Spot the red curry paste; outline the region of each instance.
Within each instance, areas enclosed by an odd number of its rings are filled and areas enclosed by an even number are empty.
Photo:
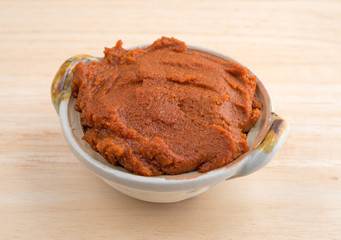
[[[226,62],[210,56],[195,52],[187,52],[185,43],[176,39],[163,37],[145,49],[126,50],[122,48],[122,42],[118,41],[114,48],[105,48],[103,61],[93,62],[87,66],[81,63],[76,66],[72,84],[72,94],[77,99],[75,109],[81,113],[81,122],[85,131],[84,139],[109,162],[115,165],[121,165],[133,173],[148,176],[167,174],[179,174],[193,171],[206,172],[226,165],[248,150],[246,134],[260,117],[261,104],[255,99],[256,79],[246,68],[235,62]]]

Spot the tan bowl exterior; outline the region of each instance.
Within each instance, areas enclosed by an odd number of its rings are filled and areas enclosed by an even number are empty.
[[[85,164],[90,170],[110,185],[119,191],[132,197],[142,200],[153,202],[174,202],[193,197],[211,188],[217,184],[227,179],[244,176],[249,174],[265,166],[273,157],[282,145],[287,135],[288,125],[285,120],[272,113],[272,107],[270,97],[262,82],[257,78],[257,82],[256,95],[263,105],[262,114],[256,125],[252,128],[248,134],[248,143],[250,150],[231,163],[225,166],[206,173],[193,172],[171,176],[166,175],[155,177],[150,177],[138,176],[126,171],[123,167],[115,166],[110,164],[98,153],[93,150],[85,141],[81,140],[84,133],[80,121],[80,114],[74,110],[75,99],[70,96],[70,88],[73,74],[73,70],[76,64],[81,61],[88,65],[91,61],[99,61],[102,59],[86,55],[77,55],[67,60],[61,67],[56,75],[51,88],[52,101],[59,115],[64,135],[72,150],[79,160]],[[210,55],[228,61],[236,61],[220,53],[200,47],[188,46],[188,51],[195,51]],[[148,45],[139,45],[141,49]]]

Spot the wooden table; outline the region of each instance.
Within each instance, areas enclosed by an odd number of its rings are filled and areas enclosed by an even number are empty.
[[[1,116],[0,135],[0,239],[224,239],[341,239],[341,1],[312,1],[242,1],[238,2],[210,1],[54,1],[19,1],[1,0],[0,5],[0,112]],[[50,85],[54,74],[65,59],[75,54],[86,53],[101,56],[104,46],[112,47],[118,39],[122,39],[125,46],[151,42],[163,35],[176,37],[188,43],[203,46],[223,52],[239,60],[251,69],[262,79],[272,96],[275,111],[290,123],[290,132],[286,142],[274,160],[262,170],[243,178],[227,181],[210,191],[196,198],[173,204],[154,204],[135,200],[117,192],[88,171],[72,154],[62,135],[58,117],[50,101]]]

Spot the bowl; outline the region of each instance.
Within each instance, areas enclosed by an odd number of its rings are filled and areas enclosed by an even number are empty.
[[[270,96],[268,92],[260,80],[257,77],[256,96],[263,105],[261,116],[255,126],[251,129],[247,135],[247,142],[249,147],[249,151],[243,154],[232,162],[225,166],[205,173],[200,173],[196,171],[184,174],[174,175],[164,175],[153,177],[147,177],[132,174],[120,166],[114,166],[109,163],[98,153],[91,148],[86,141],[82,140],[84,132],[80,122],[80,113],[74,110],[74,106],[76,99],[71,96],[71,85],[73,74],[73,70],[76,64],[82,61],[85,65],[93,61],[100,61],[101,58],[85,55],[78,55],[68,59],[62,64],[53,81],[51,88],[51,93],[52,101],[56,110],[59,115],[61,127],[66,140],[75,156],[92,172],[118,191],[134,198],[150,202],[165,203],[175,202],[194,197],[210,189],[225,180],[248,175],[264,167],[274,156],[282,145],[287,135],[288,129],[288,125],[286,121],[273,112]],[[237,62],[231,58],[218,52],[201,47],[188,45],[188,51],[194,51],[210,55],[223,60]],[[139,45],[140,48],[144,48],[148,45]]]

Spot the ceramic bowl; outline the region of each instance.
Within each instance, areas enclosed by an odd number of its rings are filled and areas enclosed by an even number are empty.
[[[81,139],[84,134],[83,128],[80,123],[80,113],[74,110],[75,99],[71,95],[71,85],[73,74],[73,70],[76,64],[81,61],[85,64],[89,64],[92,61],[100,61],[101,58],[85,55],[77,55],[64,62],[57,73],[52,84],[51,90],[52,100],[59,117],[63,133],[71,149],[78,159],[89,168],[88,169],[118,191],[137,199],[152,202],[165,203],[176,202],[196,196],[206,191],[225,180],[245,176],[262,168],[271,160],[282,145],[287,135],[288,126],[285,120],[281,118],[273,112],[270,96],[261,81],[257,79],[256,95],[263,105],[261,116],[257,123],[250,131],[247,136],[247,140],[249,147],[249,151],[245,153],[228,165],[206,173],[201,173],[194,171],[189,173],[170,176],[171,175],[165,175],[154,177],[148,177],[135,175],[129,172],[122,167],[109,164],[101,155],[93,150],[86,142]],[[188,51],[195,51],[210,55],[228,61],[236,61],[231,58],[222,54],[205,48],[193,46],[188,46]],[[139,48],[144,48],[148,45],[140,45]]]

